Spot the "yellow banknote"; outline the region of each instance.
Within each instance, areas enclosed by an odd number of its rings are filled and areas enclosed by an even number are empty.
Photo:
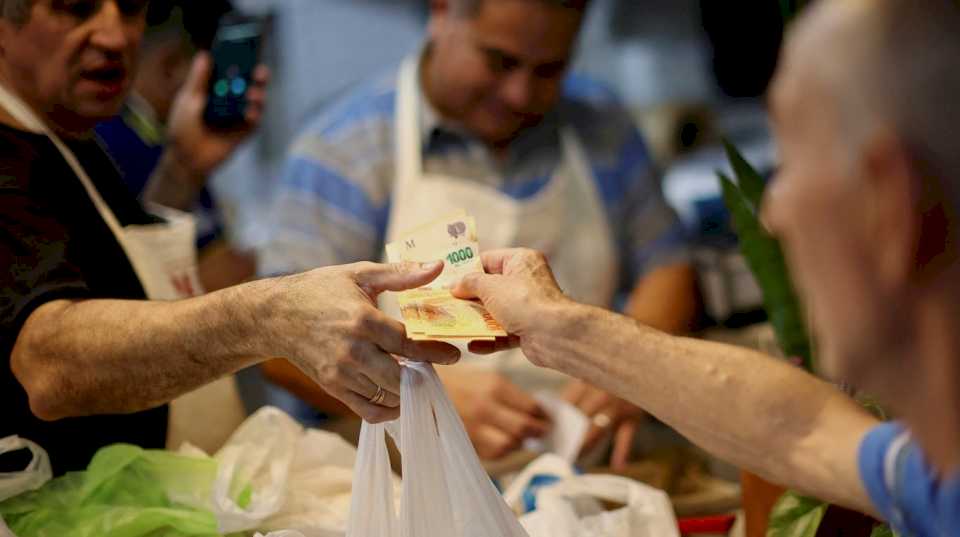
[[[478,232],[475,219],[462,210],[458,210],[400,235],[399,239],[386,245],[387,258],[391,262],[411,261],[420,262],[443,260],[444,269],[438,278],[423,288],[401,292],[397,296],[408,337],[415,340],[482,340],[491,341],[498,337],[503,337],[507,334],[480,302],[458,299],[452,296],[450,288],[466,274],[483,272],[479,249]]]
[[[408,261],[425,262],[444,260],[444,269],[435,281],[429,284],[429,288],[450,288],[465,275],[474,272],[482,272],[482,263],[480,257],[475,218],[460,214],[455,214],[421,227],[415,231],[403,234],[399,240],[386,245],[387,259],[392,262]]]
[[[401,312],[409,336],[414,339],[446,339],[450,338],[471,339],[483,339],[501,337],[508,335],[499,324],[479,302],[454,298],[448,290],[440,289],[419,289],[402,292],[398,296]]]

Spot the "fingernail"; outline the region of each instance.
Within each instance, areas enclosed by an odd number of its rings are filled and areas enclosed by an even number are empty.
[[[426,271],[431,271],[435,270],[439,267],[442,266],[443,262],[438,260],[439,261],[425,262],[420,264],[421,270]]]

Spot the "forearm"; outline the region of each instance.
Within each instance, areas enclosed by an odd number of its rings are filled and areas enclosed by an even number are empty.
[[[876,421],[835,388],[793,367],[750,350],[703,341],[673,337],[645,327],[625,317],[585,306],[568,306],[541,316],[545,328],[524,347],[531,358],[604,388],[644,408],[692,440],[722,458],[772,480],[827,500],[867,511],[870,507],[858,475],[856,461],[860,438]]]
[[[176,156],[175,151],[167,149],[163,154],[158,164],[147,183],[143,195],[143,201],[153,203],[184,211],[188,211],[193,208],[207,178],[186,166],[184,161]]]
[[[186,392],[258,361],[266,353],[255,345],[256,311],[236,288],[184,301],[130,301],[114,300],[56,301],[45,304],[32,313],[21,330],[10,358],[12,370],[29,395],[32,410],[38,417],[50,420],[83,415],[135,412],[165,403]]]

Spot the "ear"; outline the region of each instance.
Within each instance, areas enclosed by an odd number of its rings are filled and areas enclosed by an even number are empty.
[[[864,211],[865,217],[863,240],[875,241],[879,247],[872,250],[877,253],[873,261],[882,287],[889,291],[909,283],[923,266],[918,256],[923,238],[923,216],[922,205],[924,182],[905,143],[890,131],[886,131],[872,138],[865,146],[861,172],[863,189],[862,206],[849,209]]]

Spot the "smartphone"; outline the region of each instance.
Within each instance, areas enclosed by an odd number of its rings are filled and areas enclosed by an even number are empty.
[[[208,90],[208,99],[204,114],[204,120],[209,126],[219,129],[233,129],[244,125],[247,104],[246,93],[252,83],[253,73],[260,60],[260,54],[264,29],[263,20],[246,17],[230,12],[222,18],[211,48],[213,67]]]

